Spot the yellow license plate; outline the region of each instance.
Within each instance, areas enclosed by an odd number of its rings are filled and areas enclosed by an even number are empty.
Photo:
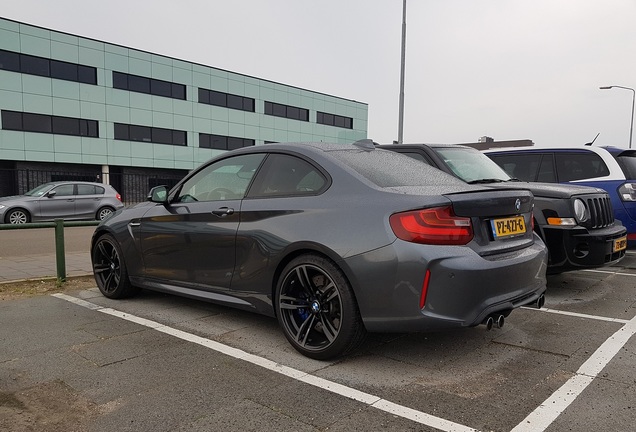
[[[626,249],[627,245],[627,237],[625,236],[614,240],[613,245],[613,252],[617,252]]]
[[[523,216],[517,216],[513,217],[496,219],[491,220],[491,226],[494,238],[502,238],[525,233],[526,229],[525,221]]]

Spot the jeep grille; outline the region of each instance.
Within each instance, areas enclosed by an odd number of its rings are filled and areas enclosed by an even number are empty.
[[[614,215],[610,199],[608,196],[598,198],[587,198],[586,203],[590,213],[590,220],[583,224],[593,228],[601,228],[609,226],[614,223]]]

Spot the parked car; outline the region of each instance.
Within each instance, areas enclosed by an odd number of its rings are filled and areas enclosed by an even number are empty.
[[[359,346],[366,332],[427,331],[499,323],[517,306],[543,303],[547,257],[545,246],[531,230],[532,193],[522,190],[496,190],[479,185],[469,185],[434,168],[425,169],[414,159],[363,142],[350,146],[330,144],[273,144],[243,148],[222,154],[190,173],[170,191],[161,185],[150,190],[149,201],[118,212],[97,227],[92,240],[92,262],[97,285],[104,296],[115,299],[134,295],[140,287],[214,302],[277,317],[287,339],[296,350],[310,358],[325,359],[345,354]]]
[[[603,189],[581,186],[523,182],[512,178],[494,162],[476,149],[459,145],[425,144],[410,144],[408,145],[385,145],[381,147],[408,155],[455,176],[471,184],[483,184],[502,189],[519,188],[531,190],[535,198],[534,219],[534,229],[546,244],[549,252],[548,273],[553,274],[576,269],[593,268],[616,263],[624,257],[627,240],[625,227],[619,222],[615,220],[609,196]]]
[[[525,181],[535,181],[555,183],[570,183],[595,187],[604,189],[610,196],[616,219],[620,220],[627,230],[628,249],[636,248],[636,150],[621,149],[614,147],[600,147],[587,146],[583,147],[557,147],[553,148],[521,147],[487,150],[483,152],[512,176]]]
[[[30,222],[51,221],[58,218],[69,220],[104,220],[115,211],[124,207],[120,195],[112,186],[100,183],[67,181],[44,183],[22,195],[4,197],[0,198],[0,222],[10,224],[22,224]]]

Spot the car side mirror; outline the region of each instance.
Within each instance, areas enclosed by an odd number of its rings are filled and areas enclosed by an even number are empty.
[[[46,196],[49,198],[51,198],[55,196],[56,195],[56,191],[54,190],[50,190],[52,191],[47,192]]]
[[[160,185],[162,186],[157,186],[152,188],[147,196],[147,200],[153,202],[157,203],[166,204],[167,203],[168,191],[167,187],[164,185]]]

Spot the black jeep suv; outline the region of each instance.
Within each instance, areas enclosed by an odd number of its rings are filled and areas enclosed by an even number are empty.
[[[548,275],[576,269],[593,268],[615,263],[624,258],[626,246],[626,230],[620,221],[615,220],[609,195],[602,189],[581,186],[547,183],[528,183],[512,178],[495,163],[482,153],[475,149],[461,145],[423,144],[404,144],[400,145],[383,145],[379,147],[405,154],[455,176],[471,184],[487,184],[492,187],[530,190],[535,198],[534,221],[534,229],[549,249]]]

